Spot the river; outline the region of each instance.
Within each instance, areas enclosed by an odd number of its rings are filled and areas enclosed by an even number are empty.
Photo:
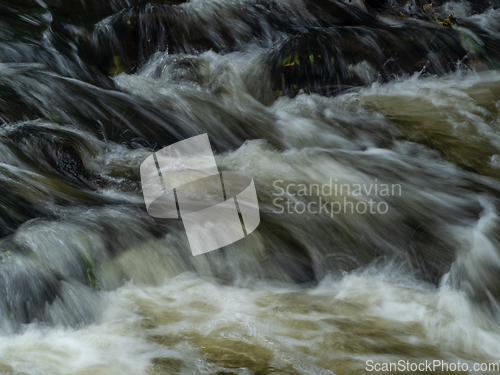
[[[16,375],[307,374],[426,373],[425,368],[411,368],[430,360],[443,362],[434,373],[493,373],[473,365],[500,363],[500,5],[499,1],[435,1],[433,10],[421,1],[233,0],[164,1],[153,5],[134,0],[100,2],[92,0],[0,0],[0,373]],[[207,132],[220,171],[241,171],[254,178],[260,210],[260,225],[255,232],[224,248],[193,257],[182,221],[150,217],[145,207],[140,174],[141,163],[155,151],[179,141]],[[383,372],[380,366],[401,361],[409,366]]]

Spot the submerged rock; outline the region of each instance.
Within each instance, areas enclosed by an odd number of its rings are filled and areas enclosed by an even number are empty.
[[[311,27],[326,27],[334,25],[351,26],[376,23],[374,18],[356,8],[347,6],[342,3],[316,0],[307,2],[302,6],[285,5],[277,2],[250,1],[234,4],[230,3],[193,5],[180,6],[158,5],[141,5],[125,10],[102,21],[96,26],[92,43],[96,55],[103,70],[108,71],[115,68],[117,56],[120,56],[120,64],[131,72],[146,62],[153,53],[166,50],[170,53],[198,53],[210,50],[221,53],[225,53],[243,49],[246,44],[255,43],[268,46],[280,39],[276,32],[294,35],[302,33]]]
[[[274,2],[253,1],[235,4],[222,3],[217,7],[207,4],[197,7],[188,4],[181,6],[155,5],[142,5],[125,10],[101,22],[96,26],[91,47],[101,70],[111,75],[134,72],[146,63],[153,54],[166,51],[171,54],[198,54],[211,50],[218,53],[228,53],[245,50],[249,44],[272,49],[265,62],[273,79],[273,90],[280,95],[294,95],[300,90],[330,95],[355,86],[370,84],[377,80],[384,82],[395,76],[421,71],[431,74],[442,74],[455,70],[460,64],[467,65],[469,48],[464,45],[465,33],[455,29],[457,20],[444,26],[427,14],[422,21],[409,20],[406,24],[393,25],[376,18],[357,7],[347,5],[337,1],[311,0],[300,6],[283,6]],[[479,60],[491,66],[496,58],[494,51],[497,40],[490,36],[484,35],[485,42],[480,42]],[[481,30],[474,26],[474,30],[483,37]]]
[[[0,119],[6,122],[43,119],[53,123],[72,125],[78,128],[88,130],[102,139],[120,142],[124,141],[131,145],[136,145],[140,143],[160,146],[172,143],[182,138],[185,133],[180,126],[179,120],[171,113],[159,110],[153,105],[137,98],[131,98],[116,91],[107,90],[48,72],[39,66],[33,65],[15,66],[8,64],[0,64],[0,92],[2,96],[3,104],[0,110]]]
[[[430,14],[436,13],[446,6],[452,3],[459,3],[448,0],[417,0],[413,1],[407,0],[364,0],[368,10],[384,14],[399,14],[399,12],[403,12],[410,13],[415,16],[423,12]],[[491,7],[496,8],[500,7],[500,2],[497,0],[477,0],[479,1],[462,2],[461,6],[466,6],[471,14],[475,14],[482,13]]]
[[[144,0],[65,0],[4,0],[6,4],[20,8],[43,8],[57,11],[64,15],[69,17],[86,16],[95,16],[97,17],[110,15],[126,8],[149,2]],[[174,5],[185,2],[187,0],[156,0],[155,3]]]
[[[388,81],[392,76],[424,70],[431,74],[443,74],[456,69],[458,61],[464,60],[468,52],[461,46],[459,34],[455,31],[443,28],[403,28],[381,29],[331,27],[323,29],[312,29],[303,34],[291,37],[268,55],[275,87],[287,95],[294,95],[300,90],[330,95],[354,86],[370,84],[375,80]],[[355,68],[362,63],[362,69]]]

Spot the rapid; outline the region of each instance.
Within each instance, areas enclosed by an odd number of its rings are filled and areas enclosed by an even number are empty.
[[[93,0],[0,0],[0,374],[18,375],[303,374],[367,374],[366,361],[381,363],[438,361],[467,363],[470,371],[437,373],[493,373],[472,369],[475,363],[500,363],[500,3],[496,1],[436,1],[434,14],[425,13],[419,1],[231,0],[160,1],[154,5],[135,0],[100,2]],[[152,218],[145,209],[139,166],[151,153],[180,140],[207,132],[220,171],[242,171],[254,177],[262,223],[254,233],[223,249],[192,257],[182,221]],[[360,211],[371,200],[377,209]],[[456,20],[447,25],[446,16],[453,13]]]

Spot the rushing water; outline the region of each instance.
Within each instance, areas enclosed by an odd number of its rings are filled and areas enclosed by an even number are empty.
[[[4,1],[0,1],[0,362],[0,374],[105,374],[366,374],[366,361],[381,362],[441,360],[451,363],[500,363],[500,8],[498,1],[435,2],[436,15],[456,14],[458,24],[447,28],[421,10],[424,2],[288,0],[264,1],[195,0],[151,5],[133,1]],[[151,218],[145,210],[139,172],[141,164],[154,150],[201,133],[209,134],[220,170],[243,171],[255,178],[262,223],[254,233],[233,245],[193,258],[181,221]],[[376,209],[358,212],[370,200]]]

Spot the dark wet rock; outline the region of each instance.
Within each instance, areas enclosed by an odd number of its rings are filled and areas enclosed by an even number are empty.
[[[47,11],[30,11],[11,8],[0,3],[0,23],[2,44],[0,42],[0,63],[19,64],[37,64],[42,65],[47,69],[64,76],[74,78],[106,88],[113,88],[107,76],[101,73],[91,61],[85,61],[85,54],[83,49],[78,48],[82,41],[90,39],[91,33],[85,26],[76,26],[63,21],[59,18],[51,16]],[[81,59],[87,63],[84,67]]]
[[[170,53],[197,53],[211,50],[224,53],[241,49],[249,42],[267,45],[278,40],[274,31],[295,35],[303,32],[310,27],[325,27],[333,25],[350,26],[370,25],[376,22],[374,18],[356,8],[347,6],[339,2],[322,0],[308,1],[305,8],[286,7],[274,1],[267,2],[259,1],[231,4],[226,4],[210,9],[198,9],[194,6],[142,5],[123,11],[106,19],[97,25],[94,33],[93,44],[95,55],[100,57],[99,64],[104,71],[112,72],[119,66],[125,71],[132,71],[146,62],[153,53],[166,50]]]
[[[9,64],[1,67],[3,73],[0,77],[0,93],[6,93],[2,97],[2,106],[0,110],[0,117],[6,122],[12,122],[42,118],[60,124],[67,124],[85,128],[101,139],[114,141],[119,143],[125,142],[132,146],[138,144],[158,147],[171,144],[185,137],[184,132],[173,115],[165,111],[161,111],[152,104],[138,98],[131,98],[127,95],[116,91],[107,90],[81,82],[50,73],[36,66],[14,66]]]
[[[82,152],[91,153],[90,147],[82,142],[82,139],[69,132],[63,132],[59,130],[27,124],[24,126],[19,126],[12,131],[0,136],[0,142],[7,147],[33,170],[46,175],[54,175],[54,177],[61,177],[68,181],[79,185],[86,184],[90,176],[86,170],[81,155]]]
[[[60,289],[60,278],[43,271],[26,257],[22,255],[14,255],[8,254],[2,256],[0,268],[0,292],[2,304],[1,309],[5,315],[10,317],[14,321],[21,324],[25,323],[29,323],[42,316],[44,312],[46,304],[50,304],[56,299]]]
[[[373,16],[362,11],[357,7],[344,4],[338,1],[322,0],[308,0],[306,3],[306,8],[316,19],[318,27],[328,27],[333,25],[342,26],[360,26],[362,25],[367,26],[376,24],[377,22]]]
[[[90,289],[75,281],[67,280],[58,273],[47,268],[27,249],[10,240],[0,246],[2,253],[0,257],[0,315],[7,318],[3,321],[2,330],[9,332],[15,332],[19,330],[21,325],[36,322],[42,322],[60,325],[73,326],[93,321],[96,315],[95,304],[96,296],[91,294]],[[80,276],[84,275],[83,271]]]
[[[403,15],[420,16],[424,13],[432,14],[435,13],[439,13],[443,9],[445,5],[453,1],[447,0],[418,0],[414,1],[406,0],[364,0],[365,3],[368,9],[372,12],[384,14]],[[476,1],[472,1],[467,3],[471,14],[480,14],[491,8],[496,8],[500,7],[500,1],[496,0],[480,0]],[[433,11],[429,11],[432,7]]]
[[[473,14],[477,14],[482,13],[491,8],[497,9],[500,8],[500,1],[498,0],[478,0],[476,1],[472,1],[469,3],[471,6],[471,10]]]
[[[443,28],[415,28],[411,27],[387,29],[349,28],[332,28],[325,29],[312,29],[303,34],[291,37],[284,43],[275,49],[269,56],[275,87],[286,95],[295,95],[300,89],[330,95],[352,87],[371,83],[375,80],[388,81],[391,77],[423,70],[431,74],[443,74],[456,69],[458,60],[463,62],[468,53],[462,46],[457,32]]]
[[[273,48],[267,59],[276,95],[294,95],[301,89],[328,95],[354,87],[369,84],[377,80],[384,82],[395,76],[421,71],[431,74],[442,74],[455,70],[460,64],[467,65],[468,52],[463,45],[463,33],[436,21],[433,14],[425,14],[421,9],[416,11],[423,22],[408,22],[404,25],[392,26],[357,8],[336,1],[320,0],[306,1],[301,12],[296,9],[279,7],[277,3],[257,1],[202,11],[190,6],[144,5],[125,10],[103,21],[96,26],[89,54],[95,54],[97,64],[103,72],[113,75],[122,72],[132,73],[145,64],[152,55],[160,51],[167,51],[171,54],[185,53],[196,54],[211,50],[221,54],[244,49],[250,43]],[[493,67],[492,61],[496,58],[497,39],[486,35],[484,48],[488,55],[479,52],[479,59]],[[372,3],[366,5],[380,9],[386,5]]]
[[[281,269],[281,274],[286,276],[290,279],[282,281],[291,281],[297,284],[312,286],[317,283],[319,278],[314,269],[314,261],[313,257],[309,252],[306,245],[296,238],[293,232],[283,226],[282,223],[274,221],[270,216],[263,215],[261,219],[261,224],[258,231],[263,234],[263,238],[279,238],[279,241],[267,241],[266,246],[266,259],[262,261],[263,266],[272,269],[276,268]]]
[[[0,191],[2,192],[0,195],[0,239],[11,234],[16,230],[18,226],[27,221],[38,216],[43,212],[43,208],[35,205],[20,194],[16,192],[15,185],[7,182],[2,181],[0,184]]]
[[[224,14],[202,15],[193,10],[178,7],[155,5],[142,5],[121,12],[105,20],[96,26],[93,43],[96,56],[100,56],[100,65],[104,71],[112,72],[117,66],[122,66],[122,70],[130,71],[144,64],[154,52],[167,50],[171,53],[195,53],[210,50],[217,52],[229,52],[248,42],[257,34],[263,35],[264,29],[258,24],[262,21],[251,14],[244,18],[244,8],[232,15]],[[225,17],[231,19],[236,18],[241,23],[240,28],[235,29]],[[270,11],[257,6],[259,16]]]
[[[80,215],[73,213],[66,220],[36,219],[24,224],[14,235],[0,242],[0,316],[5,317],[2,323],[2,329],[13,332],[19,331],[20,325],[35,322],[69,326],[75,326],[93,321],[99,309],[97,288],[103,286],[103,262],[110,266],[110,261],[125,250],[138,245],[151,238],[149,230],[154,227],[154,221],[139,209],[115,208],[98,208],[94,206],[91,210],[85,208],[79,211]],[[133,217],[141,217],[134,221]]]
[[[75,17],[87,15],[96,16],[106,16],[117,12],[123,9],[142,4],[149,3],[145,0],[2,0],[3,3],[18,8],[30,9],[45,8],[51,10],[55,10],[59,12],[64,16]],[[155,3],[172,5],[181,4],[187,0],[156,0]]]
[[[500,40],[484,31],[481,27],[466,20],[460,20],[459,22],[460,26],[472,31],[476,35],[477,39],[470,35],[468,31],[464,31],[460,28],[456,29],[460,34],[461,43],[469,47],[469,55],[473,55],[470,59],[472,65],[483,64],[488,68],[493,69],[500,69]]]

